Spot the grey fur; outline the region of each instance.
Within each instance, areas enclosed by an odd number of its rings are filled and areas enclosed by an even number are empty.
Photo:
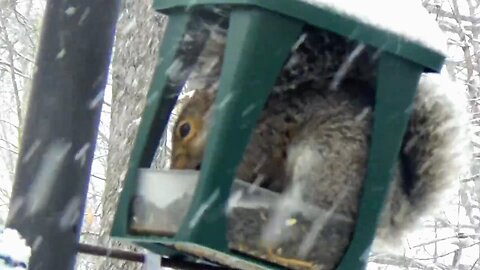
[[[237,172],[237,178],[252,183],[263,177],[261,185],[274,191],[283,192],[296,183],[302,183],[301,199],[327,210],[336,204],[335,212],[349,218],[356,218],[360,189],[365,178],[372,120],[372,98],[368,84],[347,80],[335,91],[328,90],[328,86],[320,86],[273,95],[269,98]],[[426,74],[421,77],[403,150],[412,168],[415,182],[410,190],[403,190],[402,166],[397,168],[395,181],[383,213],[374,247],[374,251],[397,246],[402,237],[413,229],[422,216],[435,213],[436,209],[447,199],[458,183],[458,177],[468,169],[471,155],[469,125],[466,99],[462,92],[438,75]],[[211,109],[215,91],[197,91],[179,115],[179,119],[191,114],[204,115]],[[189,157],[192,169],[201,162],[201,152]],[[207,130],[203,129],[199,133],[196,146],[204,146]],[[180,143],[174,139],[172,153]],[[203,118],[207,127],[212,117]],[[347,194],[338,202],[341,193]]]

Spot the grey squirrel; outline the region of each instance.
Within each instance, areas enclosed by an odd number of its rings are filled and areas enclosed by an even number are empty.
[[[296,74],[293,69],[284,69],[274,92],[269,97],[237,172],[237,178],[252,183],[262,179],[260,186],[282,193],[297,183],[301,183],[301,200],[325,209],[335,206],[335,212],[350,218],[356,217],[360,191],[366,172],[374,106],[374,87],[371,82],[374,74],[368,72],[374,64],[370,65],[364,69],[352,66],[361,72],[351,76],[345,76],[340,84],[331,90],[333,77],[302,76],[308,80],[303,80],[296,75],[308,72],[304,70]],[[378,250],[394,248],[405,234],[413,229],[421,217],[427,214],[433,214],[455,187],[461,174],[469,168],[471,157],[469,123],[466,96],[440,74],[423,74],[419,82],[411,116],[394,176],[395,180],[382,215],[373,249]],[[174,125],[172,141],[172,169],[199,169],[208,133],[208,128],[213,118],[212,107],[217,89],[215,84],[210,84],[205,89],[197,90],[184,105]],[[338,62],[326,70],[337,70],[342,61]],[[297,83],[287,88],[290,75]],[[307,54],[298,53],[296,57],[310,54],[306,44]],[[344,51],[351,51],[355,46],[350,46]],[[285,66],[292,66],[291,59]],[[301,63],[295,67],[302,67]]]

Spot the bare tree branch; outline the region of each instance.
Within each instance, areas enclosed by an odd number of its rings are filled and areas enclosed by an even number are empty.
[[[456,17],[462,20],[462,21],[466,21],[472,23],[472,24],[476,24],[480,23],[480,18],[478,18],[474,16],[469,16],[461,15],[457,16],[454,14],[450,12],[443,10],[442,10],[440,6],[433,4],[429,4],[428,3],[424,4],[424,6],[427,10],[430,13],[437,14],[437,16],[445,17],[455,19]]]
[[[369,262],[372,262],[392,266],[396,266],[404,268],[427,269],[432,269],[432,264],[427,265],[423,263],[418,261],[417,259],[411,258],[405,256],[401,256],[388,254],[389,255],[383,254],[374,254],[369,258]],[[447,270],[451,269],[449,266],[437,263],[433,265],[433,269]]]
[[[471,56],[475,59],[473,60],[476,64],[476,70],[479,74],[478,74],[480,79],[480,45],[479,43],[480,29],[478,28],[472,27],[472,39],[471,43],[474,51],[474,54]],[[476,12],[476,8],[472,0],[467,0],[467,2],[469,9],[469,13],[471,17],[477,16]],[[480,24],[480,15],[477,22],[472,22],[472,26],[475,26],[475,24]]]
[[[0,138],[0,141],[4,142],[6,144],[11,147],[15,148],[13,149],[18,149],[18,146],[3,138]]]
[[[17,114],[19,125],[20,126],[22,126],[22,118],[21,101],[15,72],[14,55],[15,53],[14,44],[10,41],[8,33],[6,28],[5,19],[3,16],[0,16],[0,24],[1,24],[0,28],[2,29],[4,37],[4,42],[5,40],[7,47],[8,45],[8,56],[10,68],[11,78],[11,80],[13,87],[14,94],[16,102]]]
[[[97,176],[98,175],[91,174],[91,177],[93,177],[102,181],[106,181],[106,178]]]
[[[3,123],[4,123],[12,127],[18,131],[19,133],[19,128],[18,126],[14,124],[9,121],[2,119],[0,119],[0,122]]]

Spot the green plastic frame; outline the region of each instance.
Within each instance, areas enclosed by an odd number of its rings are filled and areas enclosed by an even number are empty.
[[[144,112],[130,161],[129,168],[112,229],[112,236],[129,240],[158,253],[171,256],[181,254],[170,247],[178,243],[196,243],[224,254],[251,261],[265,269],[281,269],[266,262],[248,257],[229,250],[226,241],[226,219],[223,210],[229,195],[235,169],[239,163],[262,107],[288,54],[291,47],[300,34],[303,26],[307,24],[326,29],[381,49],[377,82],[377,102],[367,178],[363,191],[358,220],[352,241],[337,270],[364,269],[366,265],[365,255],[368,251],[373,239],[380,213],[390,185],[391,171],[396,160],[409,117],[407,108],[412,102],[421,72],[438,72],[443,64],[444,56],[418,44],[320,8],[296,0],[196,0],[155,0],[154,8],[169,16],[169,22],[160,51],[161,62],[157,66],[148,96],[148,102]],[[199,182],[190,208],[184,223],[174,238],[132,235],[128,231],[129,204],[135,193],[138,168],[149,168],[158,143],[186,77],[181,79],[173,85],[168,83],[166,72],[177,56],[181,40],[191,18],[192,5],[197,6],[219,4],[234,5],[230,21],[224,62],[216,105],[227,95],[234,97],[228,105],[224,106],[213,126],[209,137]],[[207,200],[216,189],[219,195],[195,226],[189,227],[186,222],[198,211],[199,205]],[[257,106],[248,117],[240,116],[242,111],[253,103]],[[244,124],[242,129],[233,127],[227,123],[237,123],[241,118]],[[229,155],[223,155],[223,145],[229,145]],[[271,52],[272,45],[279,49],[275,54]],[[235,147],[230,146],[232,140],[237,142]]]

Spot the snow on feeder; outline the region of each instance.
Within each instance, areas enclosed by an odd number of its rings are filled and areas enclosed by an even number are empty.
[[[153,78],[112,230],[112,236],[129,240],[160,254],[170,256],[184,256],[185,260],[201,259],[238,269],[280,269],[284,267],[295,269],[364,269],[390,183],[392,169],[395,165],[409,118],[409,112],[422,72],[439,72],[445,57],[444,39],[437,25],[420,5],[413,1],[394,2],[377,0],[359,1],[307,0],[155,0],[154,9],[168,16],[168,25],[161,45],[159,62]],[[364,182],[356,220],[307,204],[293,204],[283,201],[297,215],[285,217],[280,235],[290,239],[274,250],[259,243],[265,228],[276,216],[272,214],[282,200],[279,194],[235,178],[235,173],[263,107],[271,92],[289,91],[305,82],[301,77],[311,66],[315,70],[307,83],[318,83],[323,74],[334,73],[331,88],[347,76],[360,77],[376,90],[373,130],[366,178]],[[210,127],[200,171],[180,170],[155,170],[151,166],[156,150],[180,91],[193,76],[193,87],[205,88],[214,87],[218,78],[218,91],[215,102],[217,116]],[[329,217],[322,225],[322,232],[313,238],[315,243],[302,256],[294,252],[303,249],[294,239],[303,238],[321,216]],[[353,63],[354,57],[362,60]],[[405,20],[406,11],[410,18]]]

